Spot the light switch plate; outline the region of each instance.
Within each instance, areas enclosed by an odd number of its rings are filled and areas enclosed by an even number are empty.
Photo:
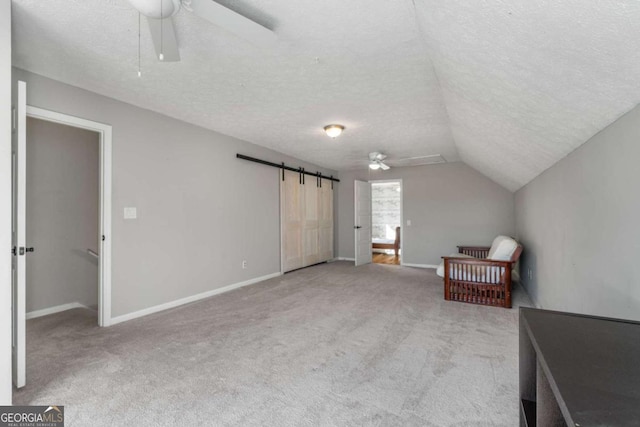
[[[407,226],[411,226],[412,224],[411,220],[409,219],[407,219],[406,224],[407,222]]]
[[[135,207],[125,207],[124,210],[124,219],[136,219],[137,217],[137,208]]]

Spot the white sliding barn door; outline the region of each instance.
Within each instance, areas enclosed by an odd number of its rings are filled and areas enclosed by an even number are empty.
[[[12,364],[13,382],[17,388],[23,387],[26,383],[26,257],[29,252],[26,246],[26,83],[19,80],[17,88],[13,88],[14,126],[12,138],[12,202],[13,206],[12,215],[12,323]]]
[[[281,178],[281,219],[282,247],[281,256],[282,268],[283,272],[289,271],[303,267],[303,236],[302,231],[303,219],[303,204],[304,200],[303,187],[299,182],[299,173],[291,171],[284,171],[284,182]]]
[[[285,272],[327,261],[333,258],[333,191],[330,180],[308,175],[303,178],[298,171],[284,171],[284,181],[280,170],[281,184],[281,255],[282,271]]]
[[[354,226],[355,236],[355,266],[371,263],[372,261],[371,208],[371,184],[367,182],[355,180],[355,222]]]
[[[329,180],[322,179],[320,188],[319,189],[319,249],[320,261],[327,261],[333,258],[333,191],[331,187],[331,181]]]
[[[317,184],[317,179],[310,176],[303,180],[304,196],[303,245],[303,262],[305,266],[312,265],[320,262],[319,241],[319,188]]]

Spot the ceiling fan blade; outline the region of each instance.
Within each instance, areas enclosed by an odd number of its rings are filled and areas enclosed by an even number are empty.
[[[148,23],[156,54],[159,60],[162,53],[163,57],[162,62],[173,62],[180,61],[180,56],[173,22],[172,18],[159,19],[147,18]]]
[[[392,167],[398,167],[415,166],[436,164],[443,163],[447,163],[447,160],[442,156],[438,154],[434,154],[436,155],[431,155],[411,157],[401,158],[394,159],[389,161]]]
[[[257,46],[265,48],[273,46],[277,40],[277,36],[274,32],[259,24],[217,3],[211,0],[191,0],[188,7],[197,15],[219,27],[231,32]]]
[[[390,166],[389,166],[384,163],[380,161],[378,163],[383,171],[384,169],[385,171],[390,169]]]

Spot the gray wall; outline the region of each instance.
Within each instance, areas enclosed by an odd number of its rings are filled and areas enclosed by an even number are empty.
[[[86,253],[87,248],[97,251],[99,247],[99,133],[35,119],[27,118],[27,172],[26,180],[27,244],[36,248],[35,252],[29,255],[26,272],[27,312],[77,302],[87,306],[98,306],[98,261]]]
[[[465,244],[489,245],[497,234],[513,235],[515,231],[514,199],[513,194],[463,163],[455,163],[399,168],[393,168],[388,171],[352,171],[340,173],[338,226],[339,230],[338,257],[354,258],[354,180],[372,180],[403,179],[403,239],[403,262],[411,264],[436,265],[440,262],[440,257],[456,252],[456,245]],[[412,226],[406,227],[406,220],[412,220]]]
[[[520,190],[516,194],[517,232],[524,245],[521,267],[523,282],[534,302],[544,308],[606,316],[640,320],[640,227],[638,223],[640,216],[640,169],[637,162],[640,157],[640,108],[636,107]],[[531,269],[532,279],[528,278],[528,269]]]
[[[14,77],[28,82],[28,104],[108,124],[113,126],[113,148],[112,313],[114,317],[280,271],[279,192],[279,173],[277,169],[236,159],[237,152],[277,162],[283,161],[336,176],[336,171],[322,169],[258,146],[127,104],[14,68]],[[123,207],[138,207],[138,220],[123,220]],[[248,260],[248,269],[241,269],[242,260]]]
[[[11,107],[11,0],[0,0],[0,248],[6,249],[11,247]],[[11,377],[11,258],[9,250],[0,251],[0,405],[10,405],[12,392]]]

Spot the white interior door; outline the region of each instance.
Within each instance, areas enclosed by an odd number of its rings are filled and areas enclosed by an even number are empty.
[[[17,86],[12,92],[14,112],[14,129],[12,137],[12,167],[13,179],[12,194],[13,198],[12,233],[13,254],[12,261],[12,364],[13,381],[16,387],[23,387],[26,382],[26,296],[25,286],[26,256],[28,250],[26,246],[26,188],[25,184],[26,176],[26,82],[19,81]]]
[[[357,266],[373,262],[372,261],[371,226],[371,186],[369,182],[355,180],[355,221],[354,225],[355,231],[355,265]]]

